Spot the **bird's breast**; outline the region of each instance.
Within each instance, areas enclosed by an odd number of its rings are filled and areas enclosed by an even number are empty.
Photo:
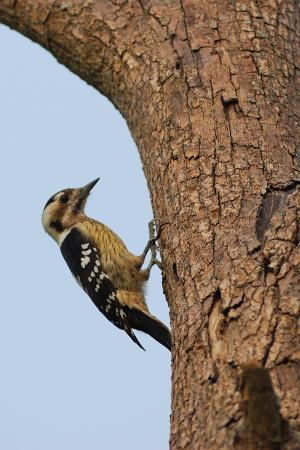
[[[102,265],[104,270],[110,278],[116,288],[128,290],[142,290],[143,285],[145,282],[145,278],[141,271],[136,268],[136,257],[130,253],[121,239],[110,229],[103,224],[96,222],[90,222],[82,230],[82,232],[89,232],[89,238],[93,240],[99,250]]]

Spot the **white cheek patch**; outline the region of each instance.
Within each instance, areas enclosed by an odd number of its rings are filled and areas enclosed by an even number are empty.
[[[44,228],[46,232],[49,232],[49,225],[50,221],[49,212],[47,208],[43,211],[42,218],[42,223]]]
[[[57,243],[60,247],[65,239],[72,230],[72,228],[64,229],[66,230],[60,231],[56,230],[51,224],[56,216],[57,214],[57,205],[55,202],[51,202],[44,210],[42,216],[42,223],[45,230]]]
[[[56,239],[56,237],[54,238],[57,242],[59,246],[61,246],[64,240],[72,230],[72,228],[65,230],[58,235]]]

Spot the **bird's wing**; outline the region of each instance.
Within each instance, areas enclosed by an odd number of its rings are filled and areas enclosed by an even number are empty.
[[[75,226],[66,237],[62,243],[60,248],[63,256],[70,270],[78,283],[88,295],[96,306],[103,314],[106,318],[119,328],[124,330],[130,337],[140,348],[144,349],[136,337],[131,328],[127,315],[119,301],[117,295],[117,290],[113,284],[107,273],[103,272],[100,253],[95,244],[88,239]]]

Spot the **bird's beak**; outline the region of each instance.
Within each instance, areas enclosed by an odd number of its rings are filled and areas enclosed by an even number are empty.
[[[83,200],[87,198],[90,192],[97,183],[98,182],[100,178],[97,178],[80,189],[80,199]]]

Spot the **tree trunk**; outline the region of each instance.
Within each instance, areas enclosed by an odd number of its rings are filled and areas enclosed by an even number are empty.
[[[188,449],[218,450],[241,449],[257,450],[278,449],[300,449],[300,253],[299,240],[300,196],[299,192],[300,172],[300,2],[288,0],[0,0],[0,20],[36,41],[52,52],[58,60],[109,98],[125,117],[139,149],[152,199],[154,215],[167,221],[160,239],[163,263],[163,283],[170,310],[173,335],[173,373],[171,435],[170,446],[171,450]]]

